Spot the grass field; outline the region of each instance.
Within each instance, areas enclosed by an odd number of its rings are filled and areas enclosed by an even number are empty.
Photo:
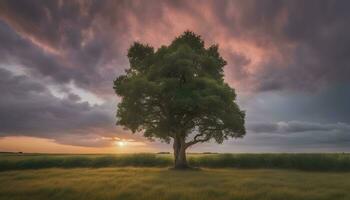
[[[131,200],[129,199],[175,200],[179,199],[204,200],[236,199],[241,200],[317,200],[350,199],[350,154],[188,154],[189,162],[192,166],[200,167],[200,170],[179,171],[168,169],[173,165],[172,154],[159,154],[89,155],[39,154],[23,154],[1,153],[0,158],[0,200],[11,199],[66,199],[82,199],[86,200],[95,199]]]
[[[142,168],[123,167],[119,168],[102,168],[96,169],[86,168],[64,169],[51,168],[51,169],[10,171],[0,172],[0,199],[36,200],[47,199],[67,200],[74,199],[90,200],[94,199],[133,200],[221,200],[314,200],[350,200],[350,173],[318,172],[307,172],[291,170],[251,169],[203,169],[196,171],[177,171],[166,168]]]
[[[190,165],[197,167],[214,168],[231,168],[254,169],[295,169],[307,171],[322,171],[345,172],[350,172],[350,154],[341,153],[337,154],[189,154],[188,158]],[[71,155],[49,154],[0,154],[0,171],[27,169],[62,168],[90,168],[113,167],[169,167],[173,165],[172,154],[133,154],[105,155],[101,154],[93,155]]]

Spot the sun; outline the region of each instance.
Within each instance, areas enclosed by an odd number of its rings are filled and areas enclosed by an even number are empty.
[[[123,147],[127,145],[127,142],[125,141],[117,141],[116,143],[119,147]]]

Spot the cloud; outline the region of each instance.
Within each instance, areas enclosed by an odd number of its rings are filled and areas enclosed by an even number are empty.
[[[91,105],[86,102],[80,101],[79,97],[75,94],[68,93],[66,97],[62,98],[57,97],[52,94],[45,84],[39,81],[23,75],[13,75],[10,71],[0,68],[0,92],[2,96],[0,100],[0,136],[7,136],[22,135],[58,139],[73,135],[77,135],[73,137],[86,137],[85,141],[92,135],[101,137],[115,134],[118,129],[114,128],[114,107],[108,104],[96,105]],[[84,143],[83,139],[80,143]]]
[[[312,131],[336,132],[348,132],[349,134],[349,140],[350,138],[350,125],[345,123],[324,124],[318,123],[309,122],[293,121],[283,122],[285,121],[281,121],[279,122],[273,123],[269,122],[265,123],[261,122],[254,123],[250,123],[248,126],[248,130],[249,130],[255,133],[277,133],[281,134],[288,133],[300,133]]]
[[[346,74],[350,73],[349,38],[350,29],[348,26],[350,15],[346,8],[350,6],[346,1],[282,1],[277,3],[269,0],[257,1],[209,1],[199,4],[194,1],[146,1],[107,1],[54,1],[50,2],[44,1],[28,2],[2,1],[0,19],[9,26],[6,35],[2,34],[2,41],[14,38],[5,43],[3,52],[8,51],[7,56],[12,55],[16,57],[17,61],[35,70],[60,82],[74,81],[78,86],[100,94],[112,94],[113,92],[108,86],[117,74],[122,73],[127,64],[125,54],[130,43],[137,40],[156,46],[169,43],[171,39],[186,29],[191,29],[201,34],[208,43],[220,43],[222,53],[229,62],[226,71],[226,79],[241,89],[259,91],[291,89],[306,90],[318,88],[330,84],[348,81]],[[14,37],[21,38],[18,42]],[[10,45],[14,48],[5,48]]]
[[[261,1],[229,1],[219,2],[215,4],[215,15],[218,16],[222,26],[226,26],[229,32],[227,36],[231,35],[239,41],[249,41],[251,48],[255,47],[254,51],[247,51],[244,46],[240,49],[238,44],[236,51],[240,52],[248,58],[252,62],[231,67],[234,69],[239,68],[248,72],[243,77],[239,72],[235,78],[246,83],[254,89],[261,91],[289,89],[303,90],[316,89],[326,85],[348,81],[346,74],[350,73],[349,60],[349,37],[350,29],[347,25],[349,22],[349,13],[346,8],[350,6],[349,2],[333,1],[286,1],[276,2],[268,0]],[[236,59],[232,57],[229,59]]]
[[[118,71],[118,64],[121,65],[119,71],[122,71],[126,60],[124,47],[123,52],[119,52],[118,45],[123,46],[123,36],[111,31],[105,31],[111,25],[98,17],[104,14],[103,10],[99,10],[100,12],[96,13],[101,6],[97,3],[93,3],[74,1],[69,3],[56,1],[54,2],[23,2],[3,1],[0,7],[1,11],[0,20],[0,40],[2,44],[0,51],[2,53],[1,60],[10,64],[19,64],[23,66],[34,75],[39,75],[51,78],[59,84],[64,84],[74,82],[78,86],[101,95],[114,93],[110,86]],[[116,23],[113,27],[122,32]],[[121,59],[116,65],[117,59]]]
[[[303,152],[346,152],[349,150],[350,140],[350,125],[346,123],[322,123],[293,121],[281,121],[279,122],[250,122],[247,126],[247,134],[243,139],[226,141],[221,148],[216,151],[223,152]],[[206,146],[207,151],[215,151],[211,145]]]
[[[307,91],[273,91],[256,93],[251,95],[238,95],[239,103],[247,113],[247,122],[263,122],[268,121],[272,122],[281,121],[301,121],[323,123],[335,123],[339,122],[350,123],[350,107],[347,105],[350,100],[350,84],[345,85],[334,85],[330,87],[325,87],[321,90],[313,91],[312,93]]]

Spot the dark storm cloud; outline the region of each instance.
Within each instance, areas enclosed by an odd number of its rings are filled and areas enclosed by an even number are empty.
[[[266,133],[256,134],[249,134],[241,140],[228,141],[224,146],[229,149],[239,152],[347,152],[349,149],[350,141],[350,137],[348,132],[343,132],[339,131],[335,132],[323,131],[309,131],[307,132],[303,132],[296,134],[270,134]]]
[[[258,1],[246,1],[233,1],[217,2],[215,6],[216,13],[223,25],[226,25],[234,36],[254,41],[256,47],[265,48],[265,52],[276,50],[281,58],[274,56],[263,58],[263,62],[259,64],[259,69],[249,75],[243,76],[239,72],[235,78],[245,81],[245,79],[252,79],[255,85],[257,90],[269,90],[294,89],[300,90],[319,88],[323,86],[340,82],[347,82],[350,71],[350,12],[348,12],[350,7],[350,2],[346,1],[335,1],[329,0],[313,1],[272,1],[268,0]],[[247,68],[252,67],[248,64],[244,63],[235,67]],[[236,61],[236,58],[232,57],[230,58]]]
[[[306,91],[302,92],[282,91],[273,91],[257,93],[242,100],[240,104],[247,112],[247,122],[262,121],[300,121],[324,123],[336,123],[341,122],[350,124],[350,106],[348,106],[348,102],[350,102],[350,84],[346,85],[333,85],[330,87],[325,87],[321,90],[310,92]]]
[[[58,139],[66,137],[70,135],[85,135],[86,138],[89,138],[89,134],[93,134],[101,136],[111,134],[107,132],[116,131],[113,128],[114,121],[113,116],[109,111],[113,108],[107,105],[97,105],[93,106],[86,102],[79,102],[75,94],[68,94],[66,98],[60,98],[53,96],[46,86],[42,83],[23,75],[17,76],[6,70],[0,68],[0,91],[1,95],[0,102],[0,136],[21,135]]]
[[[145,3],[137,1],[34,1],[5,1],[0,1],[0,20],[2,29],[10,29],[2,33],[0,40],[9,40],[3,47],[3,58],[15,57],[12,63],[19,63],[32,70],[34,75],[38,72],[42,75],[50,77],[61,84],[72,81],[78,86],[100,95],[109,95],[113,93],[110,85],[116,75],[122,73],[127,66],[126,51],[131,42],[139,39],[134,36],[132,29],[139,25],[152,27],[157,19],[161,18],[163,4],[156,1],[152,1]],[[142,33],[142,29],[136,31]],[[6,46],[11,46],[10,50]]]
[[[93,17],[95,13],[90,7],[84,6],[84,3],[80,3],[77,1],[72,1],[68,4],[61,1],[53,1],[49,2],[45,1],[26,1],[22,2],[18,1],[3,1],[1,5],[2,16],[7,22],[15,27],[19,31],[39,38],[44,42],[53,47],[59,47],[63,41],[70,45],[78,48],[81,35],[80,33],[84,28],[89,27],[92,22]],[[84,12],[89,13],[83,17]],[[67,39],[67,42],[62,40]],[[92,6],[99,6],[96,4]],[[88,10],[82,10],[86,8]]]
[[[17,34],[7,25],[0,21],[0,40],[1,44],[0,49],[0,56],[2,64],[7,64],[18,63],[30,69],[31,68],[39,69],[45,73],[51,73],[63,81],[69,81],[69,76],[76,73],[73,70],[68,72],[65,68],[65,66],[60,63],[58,59],[39,48],[35,47],[34,45]]]
[[[348,132],[349,134],[349,141],[350,139],[350,125],[345,123],[325,124],[308,122],[294,121],[291,121],[287,122],[281,122],[273,123],[269,122],[265,123],[261,122],[256,123],[252,123],[248,125],[248,130],[257,133],[299,133],[313,131],[322,131],[329,132],[333,131],[338,132],[336,131],[343,132]]]
[[[284,122],[250,122],[247,126],[247,134],[243,139],[227,141],[224,145],[223,149],[230,149],[230,151],[239,152],[341,152],[348,151],[350,143],[350,125],[345,123],[320,123],[296,121],[288,121]]]
[[[149,1],[145,2],[139,1],[1,1],[1,19],[11,27],[17,34],[35,45],[26,49],[39,48],[47,53],[51,54],[49,60],[59,64],[35,63],[38,58],[38,54],[27,66],[37,70],[44,75],[52,77],[58,81],[64,82],[73,80],[79,86],[98,93],[112,93],[111,89],[106,89],[111,80],[127,66],[125,55],[127,47],[132,41],[141,40],[158,46],[163,42],[165,26],[177,33],[187,29],[193,29],[210,41],[219,42],[223,47],[222,51],[227,57],[229,64],[226,71],[228,75],[256,90],[308,89],[321,87],[320,84],[330,84],[347,81],[347,76],[350,72],[350,40],[349,15],[350,2],[326,0],[318,1],[281,1],[277,2],[268,0],[258,1],[209,1],[199,5],[194,1]],[[227,47],[226,41],[230,43],[231,39],[234,47]],[[167,42],[175,35],[171,34],[167,38]],[[211,16],[212,22],[207,21],[207,16]],[[23,45],[17,44],[16,49],[20,49]],[[17,55],[17,59],[21,61],[22,55]],[[5,35],[2,40],[7,39],[11,36]]]
[[[100,94],[111,93],[110,83],[114,78],[118,70],[115,63],[117,59],[124,56],[125,52],[121,52],[112,45],[118,45],[118,35],[112,35],[116,33],[108,30],[111,22],[100,21],[98,15],[103,15],[102,2],[96,1],[88,1],[84,2],[76,1],[51,1],[53,2],[43,1],[24,2],[16,1],[2,1],[0,5],[0,13],[1,43],[2,61],[9,60],[16,64],[20,64],[30,69],[33,74],[41,73],[41,75],[50,77],[59,83],[67,83],[72,81],[78,86]],[[121,28],[116,25],[112,28]]]
[[[350,143],[350,124],[344,123],[317,123],[313,122],[291,121],[279,122],[274,123],[266,122],[250,123],[248,126],[248,130],[251,134],[251,138],[246,141],[249,143],[256,143],[259,145],[274,145],[282,149],[287,146],[292,150],[298,149],[302,151],[313,149],[318,149],[322,151],[333,150],[331,151],[343,150],[347,149]]]

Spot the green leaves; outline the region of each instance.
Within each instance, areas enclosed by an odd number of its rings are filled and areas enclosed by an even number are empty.
[[[175,39],[170,46],[170,48],[176,49],[180,46],[184,44],[188,45],[190,48],[196,51],[202,51],[204,48],[204,41],[200,38],[202,37],[198,35],[193,32],[189,31],[185,31],[182,35],[176,38]]]
[[[152,57],[154,53],[154,50],[152,46],[146,45],[140,44],[142,43],[135,42],[130,48],[127,55],[129,59],[130,66],[132,70],[136,70],[136,71],[144,73],[147,69],[147,68],[152,61]]]
[[[122,99],[118,106],[117,117],[117,123],[134,132],[142,131],[145,137],[152,139],[159,138],[167,142],[172,138],[180,136],[186,138],[194,130],[198,130],[198,136],[187,144],[193,144],[207,141],[213,138],[219,143],[230,137],[242,137],[245,133],[244,122],[245,114],[235,102],[236,96],[235,91],[226,84],[223,79],[223,68],[227,63],[219,54],[217,44],[205,49],[204,42],[200,36],[192,32],[186,31],[168,46],[163,46],[155,51],[152,47],[138,43],[134,43],[129,50],[128,55],[130,66],[125,75],[119,76],[114,82],[114,90]]]

